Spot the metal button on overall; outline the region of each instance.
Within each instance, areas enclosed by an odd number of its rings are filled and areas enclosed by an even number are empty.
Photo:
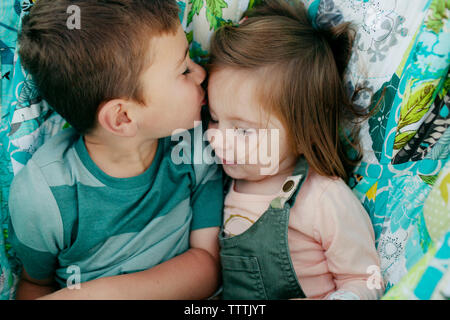
[[[282,188],[283,192],[289,192],[294,186],[294,181],[292,180],[287,180],[289,181],[285,182]]]

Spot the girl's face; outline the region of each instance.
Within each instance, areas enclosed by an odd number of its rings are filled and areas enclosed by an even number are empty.
[[[211,118],[207,133],[208,137],[217,157],[221,160],[225,172],[232,178],[253,181],[261,180],[270,175],[278,174],[279,168],[283,168],[287,161],[292,161],[293,153],[289,148],[287,132],[281,122],[274,116],[270,116],[259,103],[256,98],[255,89],[258,83],[255,75],[245,71],[225,68],[214,72],[210,76],[208,86],[209,107]]]

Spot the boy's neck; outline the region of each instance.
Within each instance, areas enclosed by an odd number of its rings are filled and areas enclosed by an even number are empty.
[[[106,138],[94,134],[83,136],[86,148],[91,158],[98,167],[105,173],[110,176],[117,178],[127,178],[140,175],[148,169],[152,163],[155,156],[158,145],[158,139],[149,139],[141,141],[133,138],[125,138],[116,136]]]

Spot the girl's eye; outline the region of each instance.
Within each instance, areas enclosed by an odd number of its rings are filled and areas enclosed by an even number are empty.
[[[191,71],[188,67],[183,73],[183,75],[186,75],[190,73]]]
[[[235,132],[239,133],[237,134],[247,135],[253,132],[253,130],[251,129],[235,128]]]
[[[237,132],[239,134],[247,136],[252,134],[256,133],[256,129],[250,128],[251,129],[235,128],[235,132]]]

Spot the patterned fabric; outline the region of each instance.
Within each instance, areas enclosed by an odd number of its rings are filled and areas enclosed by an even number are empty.
[[[363,161],[356,170],[350,185],[370,215],[375,229],[377,249],[381,259],[383,276],[388,290],[413,270],[414,266],[422,260],[432,248],[438,248],[443,239],[439,240],[433,235],[450,230],[447,220],[438,227],[429,219],[428,212],[433,206],[445,217],[450,216],[448,178],[440,180],[440,187],[436,188],[437,178],[449,159],[450,127],[449,104],[450,26],[450,2],[446,0],[303,0],[315,25],[334,25],[342,21],[353,21],[357,31],[353,53],[345,76],[350,94],[358,85],[368,88],[359,94],[357,101],[361,106],[377,106],[374,115],[363,123],[361,137],[364,153]],[[4,237],[0,237],[0,297],[8,300],[17,278],[18,266],[8,245],[7,210],[8,189],[14,173],[17,173],[40,145],[64,126],[64,121],[49,108],[45,101],[40,100],[31,80],[21,67],[16,52],[16,34],[20,26],[19,17],[27,12],[33,0],[3,0],[0,5],[1,102],[0,143],[0,220]],[[192,58],[203,65],[207,60],[209,39],[216,28],[224,24],[237,22],[247,7],[254,4],[256,0],[179,0],[180,17],[190,43]],[[437,297],[425,286],[418,286],[416,297]],[[442,198],[444,202],[431,204],[431,199]],[[447,270],[444,280],[449,278]]]
[[[450,259],[450,231],[446,236],[429,249],[429,250],[419,262],[411,268],[410,272],[382,298],[385,300],[409,300],[450,299],[450,271],[449,267]]]
[[[262,0],[216,0],[212,1],[208,0],[185,0],[183,1],[177,1],[181,9],[182,25],[186,33],[190,46],[190,56],[196,62],[203,65],[208,61],[208,55],[210,38],[213,34],[220,26],[233,24],[238,22],[245,11]]]
[[[450,299],[450,231],[447,230],[450,223],[450,216],[448,211],[449,205],[449,192],[448,185],[450,181],[450,161],[446,165],[442,170],[427,198],[425,202],[423,210],[425,223],[430,236],[434,244],[417,264],[413,266],[407,275],[385,295],[384,299]]]
[[[381,260],[381,271],[388,290],[413,268],[439,239],[430,236],[429,222],[424,215],[424,204],[439,174],[449,157],[450,126],[448,90],[450,86],[448,72],[450,61],[450,35],[447,31],[450,23],[449,18],[450,1],[397,1],[318,0],[306,1],[311,15],[317,25],[332,25],[344,21],[352,21],[357,31],[353,52],[346,75],[349,92],[359,85],[368,88],[358,98],[357,102],[362,106],[376,108],[372,117],[362,125],[361,137],[364,152],[363,161],[357,169],[350,184],[370,215],[375,229],[377,249]],[[448,217],[450,213],[448,203],[439,207],[442,216]],[[438,228],[445,231],[450,229],[449,219],[443,219]]]

